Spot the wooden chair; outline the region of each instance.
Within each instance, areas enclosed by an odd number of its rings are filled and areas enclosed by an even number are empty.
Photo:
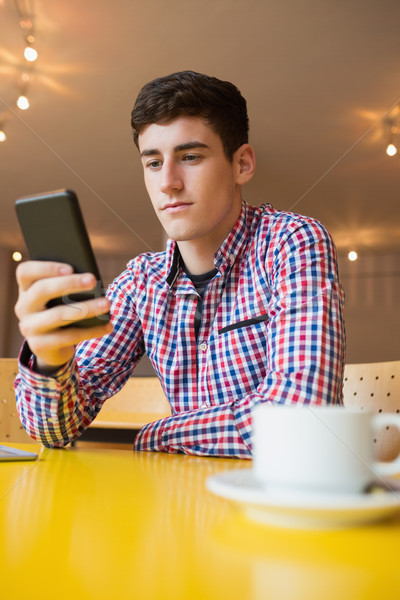
[[[101,411],[90,428],[140,429],[144,425],[150,422],[162,418],[171,414],[170,407],[164,393],[161,385],[157,377],[154,376],[150,377],[133,377],[129,378],[122,390],[105,402]]]
[[[89,427],[73,445],[79,447],[90,445],[92,447],[98,446],[111,448],[132,449],[134,439],[139,430],[146,424],[170,415],[171,411],[158,378],[154,376],[150,377],[143,377],[136,376],[129,378],[122,390],[105,402],[99,414]]]
[[[400,361],[376,363],[354,364],[346,365],[344,373],[344,406],[349,407],[354,407],[371,411],[375,413],[390,412],[400,414]],[[392,427],[385,427],[376,437],[376,455],[381,460],[391,460],[400,453],[400,434],[398,430]]]
[[[17,359],[10,358],[8,359],[2,358],[0,361],[0,442],[32,443],[32,440],[25,431],[22,426],[17,412],[14,387],[13,383],[18,372]]]

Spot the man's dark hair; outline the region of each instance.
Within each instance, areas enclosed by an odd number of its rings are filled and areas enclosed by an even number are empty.
[[[146,84],[141,90],[136,100],[131,116],[131,122],[135,144],[138,148],[138,136],[147,125],[167,123],[180,116],[194,116],[204,118],[213,129],[220,137],[226,157],[231,162],[234,153],[241,145],[248,142],[248,131],[249,127],[246,101],[236,86],[229,82],[220,80],[214,77],[190,71],[182,71],[158,78]]]

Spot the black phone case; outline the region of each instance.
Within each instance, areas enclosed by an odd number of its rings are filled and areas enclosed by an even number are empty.
[[[70,190],[59,190],[22,198],[16,201],[16,213],[30,258],[34,260],[52,260],[72,265],[76,273],[90,272],[95,275],[97,283],[93,290],[55,299],[48,303],[49,307],[63,303],[70,303],[85,300],[103,295],[103,288],[99,272],[76,194]],[[109,319],[109,314],[104,314],[92,318],[79,320],[72,326],[87,327],[106,323]]]

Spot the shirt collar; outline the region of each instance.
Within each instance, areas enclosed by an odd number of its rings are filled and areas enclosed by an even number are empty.
[[[169,239],[167,240],[166,255],[166,272],[167,276],[166,280],[168,284],[172,289],[178,276],[181,265],[181,257],[179,249],[177,244],[175,240]]]
[[[242,253],[247,242],[253,208],[243,200],[239,217],[231,231],[220,247],[214,255],[214,264],[223,276],[227,270],[229,271],[237,259]],[[168,239],[166,250],[166,281],[172,289],[179,275],[181,264],[181,257],[177,243],[173,239]]]

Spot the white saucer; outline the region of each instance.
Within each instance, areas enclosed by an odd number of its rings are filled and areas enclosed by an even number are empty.
[[[400,512],[400,492],[352,493],[327,493],[285,492],[269,491],[261,486],[254,478],[252,469],[241,469],[227,471],[213,476],[207,479],[207,486],[210,491],[218,495],[238,503],[248,517],[256,521],[275,526],[298,529],[331,529],[357,526],[383,520],[388,518]]]

